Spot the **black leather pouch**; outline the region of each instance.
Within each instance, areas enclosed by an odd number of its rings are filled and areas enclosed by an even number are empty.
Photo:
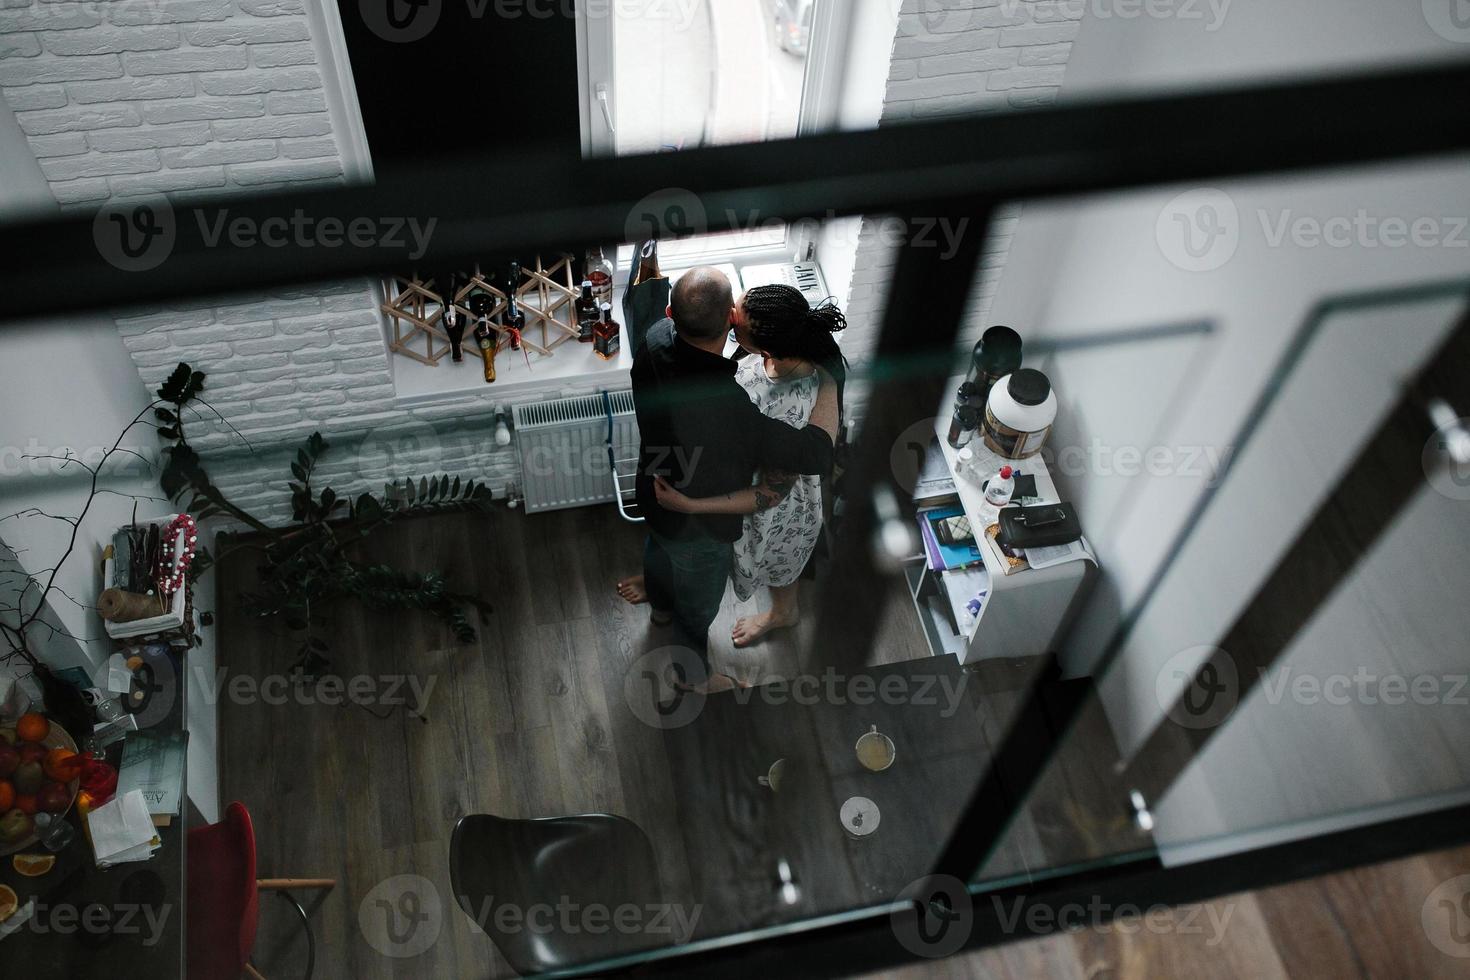
[[[999,541],[1010,547],[1019,549],[1065,545],[1081,538],[1080,523],[1074,508],[1068,502],[1024,507],[1007,507],[999,511]]]

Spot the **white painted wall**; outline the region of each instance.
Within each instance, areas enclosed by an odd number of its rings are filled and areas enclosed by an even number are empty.
[[[1161,449],[1180,465],[1193,451],[1228,453],[1247,408],[1298,325],[1327,296],[1470,274],[1470,250],[1465,244],[1335,247],[1290,237],[1273,245],[1271,231],[1284,219],[1427,218],[1449,235],[1470,197],[1469,160],[1457,159],[1220,184],[1237,216],[1238,248],[1219,268],[1191,272],[1171,213],[1197,214],[1187,186],[1028,207],[1018,229],[991,313],[1031,337],[1062,337],[1207,319],[1218,329],[1205,341],[1180,340],[1073,353],[1036,363],[1053,377],[1062,406],[1052,449],[1102,447],[1078,472],[1059,474],[1108,573],[1065,660],[1073,674],[1091,670],[1121,611],[1132,607],[1208,478],[1208,473],[1119,474],[1116,451]],[[1317,384],[1318,402],[1339,408],[1287,418],[1249,461],[1262,485],[1226,484],[1198,541],[1139,623],[1132,641],[1101,683],[1108,714],[1128,752],[1161,720],[1159,678],[1193,665],[1174,655],[1219,636],[1339,466],[1349,458],[1375,412],[1387,405],[1393,386],[1446,323],[1446,310],[1423,308],[1338,330],[1317,369],[1340,378],[1341,391],[1303,373],[1294,384]],[[1065,100],[1125,89],[1196,86],[1470,55],[1470,48],[1435,33],[1417,5],[1304,0],[1290,4],[1232,4],[1218,28],[1169,18],[1086,16],[1061,93]],[[1362,732],[1385,731],[1376,711],[1348,706],[1304,720],[1293,704],[1273,708],[1248,701],[1184,784],[1155,808],[1162,838],[1177,843],[1266,824],[1289,836],[1282,823],[1449,787],[1443,772],[1393,759],[1418,740],[1443,738],[1443,713],[1398,718],[1394,736],[1377,740],[1377,763],[1399,767],[1405,778],[1372,785],[1357,780],[1367,766]],[[1326,621],[1289,651],[1287,663],[1322,670],[1335,662],[1385,672],[1404,659],[1441,666],[1463,661],[1463,611],[1438,605],[1439,592],[1406,580],[1400,555],[1409,542],[1425,545],[1436,527],[1464,526],[1464,506],[1423,497],[1411,520],[1373,555]],[[1435,623],[1395,643],[1362,628],[1361,610]],[[1470,568],[1444,557],[1422,575],[1466,589]],[[1333,781],[1338,788],[1293,803],[1291,786]]]
[[[64,455],[68,449],[84,460],[95,462],[151,399],[110,317],[95,314],[65,320],[9,324],[0,333],[0,481],[0,516],[35,507],[57,515],[76,516],[85,502],[90,476],[78,467],[26,456]],[[80,603],[92,604],[101,590],[100,545],[133,516],[134,500],[108,493],[96,498],[78,534],[78,546],[62,568],[55,585]],[[0,150],[7,180],[0,182],[0,213],[56,209],[34,157],[27,153],[10,109],[0,104]],[[207,819],[218,818],[214,707],[201,689],[191,690],[187,723],[191,738],[188,779],[189,796]],[[97,614],[59,596],[49,604],[64,630],[82,639],[81,646],[60,642],[46,644],[45,656],[54,667],[79,666],[91,670],[103,663],[113,647]],[[0,538],[18,552],[21,565],[38,577],[66,551],[71,525],[30,515],[0,522]],[[156,476],[144,461],[124,455],[102,484],[119,494],[159,496]],[[150,426],[139,426],[123,442],[152,460],[159,443]],[[215,655],[212,631],[204,630],[205,645],[188,653],[190,664],[212,676]],[[165,500],[137,501],[137,516],[145,518],[173,512]],[[207,576],[196,590],[196,607],[203,612],[214,608],[212,583]]]

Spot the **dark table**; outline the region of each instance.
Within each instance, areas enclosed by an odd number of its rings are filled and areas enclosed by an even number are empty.
[[[29,895],[37,900],[37,912],[14,933],[0,939],[0,962],[24,967],[26,977],[65,980],[171,980],[185,976],[186,836],[183,813],[157,832],[162,844],[149,861],[98,869],[74,808],[67,818],[76,826],[76,838],[59,854],[56,868],[41,878],[23,878],[14,871],[9,857],[0,858],[0,881],[15,889],[23,905]],[[179,730],[185,718],[183,653],[172,649],[163,661],[154,663],[155,697],[168,698],[166,711],[142,715],[151,730]],[[108,748],[107,759],[116,766],[122,750],[121,741]],[[38,845],[27,853],[43,853]]]
[[[891,901],[929,872],[988,764],[989,752],[966,676],[953,657],[936,657],[866,670],[872,686],[880,690],[885,682],[910,693],[903,701],[877,697],[872,704],[858,704],[851,694],[795,697],[761,690],[710,695],[694,722],[664,731],[680,825],[690,865],[695,901],[703,906],[697,935],[716,935]],[[855,743],[873,724],[896,743],[896,762],[883,773],[868,772],[856,759]],[[839,822],[840,806],[853,795],[869,798],[881,809],[879,829],[869,837],[853,838]],[[786,903],[780,895],[778,865],[788,863],[799,891],[795,903]],[[759,779],[781,757],[787,760],[779,793],[760,785]],[[946,680],[961,696],[951,699],[939,682]]]

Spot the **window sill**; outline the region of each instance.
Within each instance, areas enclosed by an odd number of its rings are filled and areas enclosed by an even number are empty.
[[[563,388],[594,386],[612,389],[627,387],[634,354],[625,343],[616,361],[604,361],[592,353],[591,346],[571,340],[555,348],[550,356],[531,354],[529,367],[523,354],[504,350],[497,356],[497,382],[487,384],[483,379],[478,358],[469,355],[461,364],[454,364],[446,356],[436,368],[390,352],[395,390],[395,405],[409,407],[457,400],[474,395],[492,395],[497,401],[514,402],[517,394],[527,394],[549,385]],[[738,272],[748,266],[791,261],[784,246],[762,251],[743,249],[721,256],[703,256],[700,264],[713,265],[731,275],[737,296],[742,292]],[[617,287],[614,296],[615,315],[620,315],[624,286]],[[621,261],[615,275],[618,282],[626,282],[629,269]],[[668,274],[675,278],[688,267],[670,269]]]

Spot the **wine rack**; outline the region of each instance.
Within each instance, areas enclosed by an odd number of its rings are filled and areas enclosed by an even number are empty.
[[[534,268],[522,268],[523,280],[512,288],[526,320],[526,328],[520,342],[527,351],[550,357],[557,346],[579,336],[575,305],[581,290],[575,280],[573,255],[562,253],[548,266],[542,256],[537,255]],[[380,308],[393,322],[389,350],[435,368],[452,349],[439,319],[446,302],[433,280],[394,275],[388,284],[389,296]],[[485,279],[478,269],[449,300],[467,322],[463,352],[484,359],[473,339],[475,318],[466,305],[467,296],[479,289],[493,297],[489,324],[498,337],[497,352],[506,350],[511,344],[510,332],[495,321],[507,308],[508,295]],[[525,335],[537,327],[540,331],[540,343]]]

